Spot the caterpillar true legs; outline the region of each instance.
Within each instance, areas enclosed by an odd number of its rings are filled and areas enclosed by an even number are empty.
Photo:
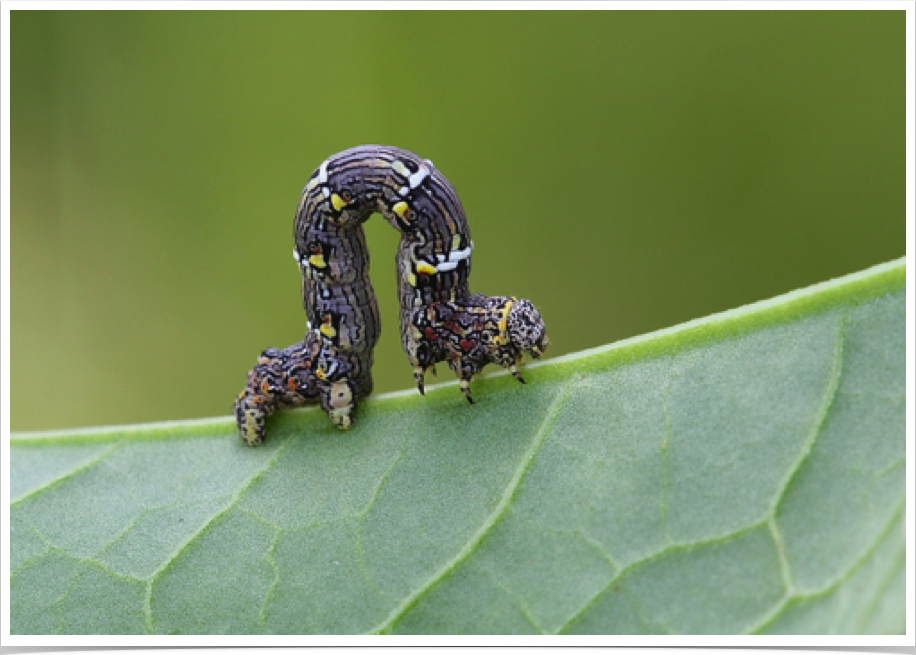
[[[468,402],[474,403],[470,390],[470,382],[489,362],[507,368],[519,382],[526,383],[519,370],[523,362],[523,353],[528,352],[535,358],[539,358],[549,343],[542,319],[533,304],[528,300],[511,297],[489,297],[478,294],[471,294],[459,301],[434,303],[426,307],[417,308],[409,314],[413,349],[408,352],[408,357],[415,370],[414,377],[420,393],[424,393],[425,372],[441,361],[446,361],[461,381],[461,389]]]
[[[462,392],[471,403],[470,380],[490,362],[508,368],[520,382],[525,382],[518,370],[524,351],[538,358],[549,342],[543,321],[531,301],[471,294],[468,287],[473,245],[462,205],[449,181],[429,162],[406,150],[382,146],[361,146],[333,155],[314,171],[303,191],[295,218],[295,256],[302,273],[303,303],[310,325],[304,341],[283,350],[269,349],[261,355],[235,405],[240,434],[252,446],[264,439],[266,417],[277,409],[319,401],[331,420],[342,429],[350,427],[358,401],[372,391],[372,352],[381,330],[378,308],[368,275],[369,261],[362,225],[373,213],[379,213],[402,234],[397,256],[401,340],[420,392],[424,393],[425,372],[445,360],[460,379]]]

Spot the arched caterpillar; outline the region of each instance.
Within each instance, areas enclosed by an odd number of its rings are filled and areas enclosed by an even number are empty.
[[[358,401],[372,391],[372,352],[381,331],[377,300],[368,277],[369,257],[362,225],[373,213],[379,213],[402,234],[396,258],[402,346],[414,370],[415,381],[422,395],[426,371],[445,360],[460,379],[463,394],[473,404],[469,383],[489,362],[509,368],[519,381],[524,382],[518,370],[526,351],[537,359],[549,343],[544,322],[529,300],[473,294],[467,289],[473,246],[465,214],[454,188],[431,162],[399,148],[370,145],[348,149],[325,160],[310,177],[301,195],[294,222],[295,258],[301,269],[303,301],[309,328],[304,340],[285,349],[264,350],[234,405],[239,431],[249,446],[263,442],[266,418],[277,409],[318,401],[338,428],[350,428]]]

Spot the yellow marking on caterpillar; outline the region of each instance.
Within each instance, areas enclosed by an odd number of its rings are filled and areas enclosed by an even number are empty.
[[[410,208],[407,202],[401,201],[394,205],[392,209],[397,215],[403,219],[407,219],[406,215],[409,211]]]
[[[331,197],[331,202],[335,210],[339,211],[345,206],[350,203],[334,192]]]
[[[508,314],[514,304],[515,300],[514,297],[512,300],[508,301],[500,311],[500,318],[497,324],[499,334],[493,338],[493,343],[499,345],[503,345],[507,343],[507,320]]]
[[[316,268],[325,268],[327,265],[323,254],[315,254],[317,255],[312,255],[307,259],[311,265]]]
[[[461,239],[461,235],[456,233],[453,237],[452,242],[452,250],[458,250],[460,249]]]
[[[436,268],[424,262],[418,262],[416,268],[418,273],[429,275],[434,275],[438,272]]]
[[[501,332],[505,332],[507,328],[507,320],[508,314],[514,304],[514,299],[506,303],[503,309],[500,311],[501,317],[498,323],[498,327]]]
[[[406,177],[410,176],[410,170],[405,166],[403,162],[397,160],[392,163],[392,168],[398,173]]]
[[[417,281],[416,276],[412,273],[408,273],[407,278],[407,280],[410,286],[416,287],[417,285]],[[420,301],[415,304],[420,304]],[[419,300],[419,297],[418,299],[415,300]]]
[[[331,338],[335,337],[337,333],[333,326],[329,323],[323,323],[320,328],[320,332],[325,336]]]

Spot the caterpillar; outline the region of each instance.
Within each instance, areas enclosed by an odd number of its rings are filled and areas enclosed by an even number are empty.
[[[377,145],[365,145],[345,150],[325,160],[311,175],[302,191],[294,220],[294,257],[301,271],[303,304],[309,325],[304,340],[285,349],[270,348],[261,353],[234,405],[239,432],[248,445],[259,445],[265,437],[267,417],[278,409],[318,402],[333,423],[343,430],[351,427],[359,400],[372,392],[371,366],[381,327],[377,301],[368,275],[369,256],[362,224],[377,212],[402,234],[396,256],[401,344],[413,369],[418,392],[425,394],[425,373],[445,361],[460,380],[460,389],[469,403],[474,402],[469,383],[489,362],[508,368],[520,382],[524,351],[538,359],[549,343],[544,322],[532,302],[507,296],[490,297],[468,291],[473,244],[462,204],[451,184],[430,161],[403,149]]]

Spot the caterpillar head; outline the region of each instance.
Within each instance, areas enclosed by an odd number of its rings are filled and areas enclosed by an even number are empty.
[[[549,340],[543,320],[534,305],[526,299],[521,299],[513,303],[507,317],[507,329],[509,340],[519,351],[529,351],[534,358],[539,358],[549,344]]]

